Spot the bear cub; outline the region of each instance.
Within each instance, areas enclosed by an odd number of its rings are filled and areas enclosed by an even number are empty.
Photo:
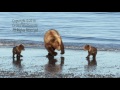
[[[22,50],[26,50],[24,49],[24,45],[21,44],[18,46],[13,47],[12,53],[13,53],[13,58],[16,58],[14,56],[17,55],[17,59],[19,57],[23,57],[21,54]]]
[[[91,54],[93,57],[93,59],[95,59],[97,54],[97,48],[89,45],[85,45],[84,47],[85,48],[83,49],[88,51],[88,56],[85,58],[89,58]]]

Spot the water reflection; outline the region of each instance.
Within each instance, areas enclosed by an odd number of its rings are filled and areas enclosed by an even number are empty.
[[[57,59],[55,59],[55,58],[51,56],[46,58],[48,58],[48,64],[45,65],[45,72],[48,73],[54,74],[58,73],[62,71],[62,68],[64,64],[64,57],[62,57],[61,56],[60,61],[61,59],[60,64],[55,64],[57,63]]]
[[[15,60],[14,57],[12,62],[15,67],[19,69],[22,69],[23,67],[21,63],[22,59],[19,58],[21,57],[17,57]]]
[[[92,71],[96,70],[97,64],[96,58],[95,60],[94,57],[91,61],[90,58],[85,59],[87,60],[88,64],[86,65],[85,66],[85,70],[88,71]]]

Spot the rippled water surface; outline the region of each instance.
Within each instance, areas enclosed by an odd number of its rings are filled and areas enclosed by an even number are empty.
[[[6,45],[9,46],[11,42],[11,45],[15,45],[22,42],[27,44],[26,46],[31,44],[35,46],[36,46],[36,43],[40,45],[41,44],[43,44],[43,40],[44,34],[47,30],[51,29],[55,29],[58,30],[61,35],[66,47],[68,47],[74,49],[80,49],[83,45],[88,44],[90,44],[96,46],[98,49],[103,50],[120,50],[120,25],[120,13],[118,12],[1,12],[0,15],[0,23],[1,21],[0,28],[0,45],[2,46]],[[29,30],[23,31],[23,29],[29,29]],[[21,23],[22,21],[22,25]]]

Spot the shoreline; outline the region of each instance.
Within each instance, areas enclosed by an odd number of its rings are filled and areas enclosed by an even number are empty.
[[[40,41],[28,40],[24,40],[20,39],[22,40],[19,40],[15,39],[17,40],[11,39],[0,39],[0,47],[7,48],[14,48],[12,47],[16,46],[20,44],[22,44],[26,47],[24,48],[33,48],[44,49],[44,41]],[[113,43],[108,44],[94,43],[90,43],[88,44],[95,47],[100,51],[120,51],[120,46],[119,48],[120,44],[111,44]],[[87,44],[89,43],[78,43],[72,42],[74,43],[70,42],[64,42],[65,49],[76,50],[83,50],[83,46]]]
[[[23,57],[22,57],[20,61],[13,61],[12,58],[12,48],[7,48],[9,47],[3,48],[1,46],[0,50],[1,54],[0,55],[0,78],[118,78],[120,77],[120,73],[119,72],[120,66],[118,62],[120,62],[120,52],[112,51],[98,51],[96,62],[93,61],[91,57],[90,56],[90,60],[86,60],[87,52],[88,51],[78,50],[72,50],[66,49],[64,55],[60,55],[60,52],[58,52],[58,55],[53,58],[55,59],[52,60],[48,58],[46,58],[47,51],[46,49],[30,48],[25,48],[25,51],[22,52]]]

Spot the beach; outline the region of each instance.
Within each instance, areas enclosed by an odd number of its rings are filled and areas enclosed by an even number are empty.
[[[119,64],[120,60],[120,52],[118,51],[98,51],[97,58],[96,56],[96,61],[92,60],[92,58],[91,56],[89,60],[86,59],[88,52],[83,50],[72,50],[66,49],[64,55],[60,55],[60,52],[58,52],[58,55],[51,59],[46,57],[47,51],[46,49],[36,48],[25,48],[25,51],[22,52],[23,58],[22,56],[20,60],[16,60],[16,58],[13,62],[12,55],[12,48],[8,47],[6,48],[0,48],[1,52],[0,57],[0,78],[119,78],[120,76],[120,70],[119,72],[120,66]]]
[[[120,78],[120,22],[120,12],[0,12],[0,23],[1,21],[0,28],[0,78]],[[58,55],[53,58],[47,58],[46,56],[48,53],[44,45],[44,36],[46,32],[51,29],[54,29],[58,31],[61,37],[65,47],[65,54],[61,56],[59,51]],[[25,46],[25,51],[22,52],[23,57],[20,58],[22,59],[17,60],[13,60],[12,55],[12,48],[21,44],[22,44]],[[92,60],[91,56],[90,59],[86,59],[88,52],[83,50],[83,46],[87,44],[97,48],[98,51],[97,54],[96,60]]]

